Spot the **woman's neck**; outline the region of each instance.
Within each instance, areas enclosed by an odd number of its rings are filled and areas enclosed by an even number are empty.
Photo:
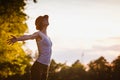
[[[45,34],[46,35],[47,35],[47,31],[48,30],[44,29],[40,31]]]

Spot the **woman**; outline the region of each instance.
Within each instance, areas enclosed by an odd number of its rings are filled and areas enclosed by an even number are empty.
[[[48,20],[49,16],[47,15],[43,15],[45,16],[40,16],[37,18],[35,22],[36,28],[38,31],[34,33],[31,35],[24,35],[20,37],[16,38],[18,37],[12,36],[12,38],[7,41],[9,42],[7,43],[12,44],[18,41],[22,41],[32,39],[36,39],[37,46],[38,48],[39,56],[35,62],[34,63],[32,67],[31,68],[31,80],[47,80],[48,71],[48,67],[50,63],[51,51],[52,43],[50,39],[47,35],[47,28],[49,24]]]

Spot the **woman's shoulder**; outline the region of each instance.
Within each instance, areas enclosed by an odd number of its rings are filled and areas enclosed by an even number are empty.
[[[41,31],[37,31],[32,34],[42,34],[42,32]]]
[[[44,36],[44,34],[40,31],[38,31],[33,34],[36,34],[43,38]]]

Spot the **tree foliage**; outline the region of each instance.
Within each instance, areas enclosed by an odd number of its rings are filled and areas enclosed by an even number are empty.
[[[113,69],[112,76],[111,74],[112,79],[116,80],[120,80],[120,56],[118,56],[117,59],[113,60],[112,65],[112,71]]]
[[[118,56],[115,60],[114,59],[112,63],[107,62],[107,60],[102,56],[100,57],[99,58],[95,60],[90,62],[88,65],[88,67],[84,66],[86,65],[81,64],[79,60],[76,60],[71,66],[67,66],[66,64],[57,65],[61,63],[56,63],[55,60],[52,60],[52,65],[51,63],[50,67],[51,65],[50,70],[51,71],[53,72],[49,73],[49,77],[48,80],[120,80],[120,56]],[[85,69],[88,68],[87,70]],[[56,66],[58,67],[55,67]]]
[[[25,54],[24,49],[23,51],[22,46],[24,44],[20,43],[16,43],[13,45],[9,45],[7,44],[7,40],[11,34],[12,35],[19,36],[24,34],[25,31],[27,31],[27,26],[25,20],[26,22],[27,16],[23,11],[24,11],[24,7],[26,4],[24,0],[0,0],[0,38],[1,36],[0,41],[0,79],[3,79],[8,77],[9,76],[17,75],[21,75],[25,73],[25,69],[30,65],[30,58],[29,56]]]
[[[104,57],[100,57],[100,58],[95,61],[91,62],[90,61],[89,68],[90,68],[88,72],[90,73],[91,80],[104,80],[104,79],[108,80],[109,79],[111,70],[109,64],[105,58]]]

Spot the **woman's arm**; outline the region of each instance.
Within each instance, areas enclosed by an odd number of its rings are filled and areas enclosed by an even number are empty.
[[[37,39],[35,38],[39,37],[38,33],[35,33],[31,35],[24,35],[17,38],[16,37],[17,41],[22,41],[32,39]]]
[[[25,35],[18,37],[18,38],[12,35],[12,38],[8,39],[8,44],[13,44],[18,41],[22,41],[32,39],[37,39],[35,38],[40,37],[37,31],[36,33],[35,33],[31,35]]]

